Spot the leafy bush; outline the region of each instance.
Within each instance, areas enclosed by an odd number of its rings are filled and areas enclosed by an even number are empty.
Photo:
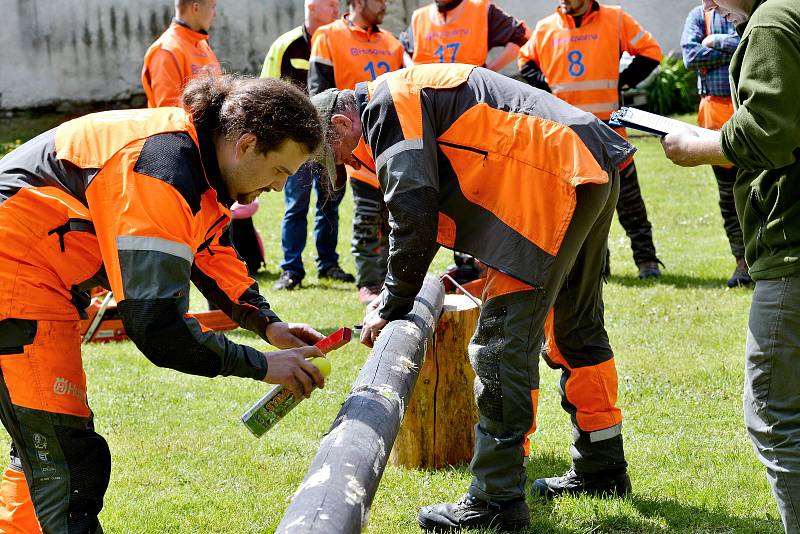
[[[649,111],[663,115],[693,112],[697,110],[698,101],[696,73],[687,70],[680,57],[667,56],[661,62],[659,70],[652,81],[646,88]]]
[[[15,140],[12,142],[0,142],[0,159],[5,155],[13,150],[19,146],[20,146],[21,142],[20,140]]]

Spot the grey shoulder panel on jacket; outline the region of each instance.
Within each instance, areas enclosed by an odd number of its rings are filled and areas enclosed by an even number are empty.
[[[99,169],[93,168],[83,169],[68,161],[60,160],[57,156],[55,144],[56,127],[39,135],[12,151],[0,160],[0,204],[24,188],[37,187],[55,187],[67,192],[86,205],[86,188]]]

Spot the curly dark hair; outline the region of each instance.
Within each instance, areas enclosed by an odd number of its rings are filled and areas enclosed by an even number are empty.
[[[234,140],[247,133],[256,135],[258,151],[264,154],[280,147],[287,139],[305,145],[309,153],[315,153],[324,140],[323,128],[319,114],[305,93],[289,83],[276,79],[262,79],[233,74],[226,74],[220,77],[202,76],[191,80],[183,91],[182,104],[192,115],[197,127],[229,140]]]

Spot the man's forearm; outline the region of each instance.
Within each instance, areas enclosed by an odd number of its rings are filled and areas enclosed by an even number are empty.
[[[493,60],[487,64],[487,68],[493,71],[498,72],[516,58],[520,47],[514,43],[507,43],[502,52]]]
[[[701,165],[727,165],[731,163],[724,155],[721,145],[719,132],[715,132],[706,136],[699,136],[686,129],[663,137],[662,142],[667,157],[674,163],[681,166],[689,167]]]

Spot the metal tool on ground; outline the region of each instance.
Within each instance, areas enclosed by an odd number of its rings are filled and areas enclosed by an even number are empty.
[[[112,291],[108,291],[104,297],[98,309],[87,328],[82,339],[82,343],[85,344],[92,340],[93,337],[98,328],[113,297]]]
[[[241,417],[241,421],[256,437],[260,437],[270,429],[302,400],[295,398],[290,391],[280,384],[271,389],[268,393],[246,411]],[[351,329],[343,327],[314,345],[326,354],[341,347],[350,342],[352,335]],[[323,375],[327,377],[330,372],[330,362],[325,358],[314,358],[309,361],[319,368]]]
[[[88,317],[80,322],[80,329],[83,343],[117,341],[128,339],[126,332],[115,301],[110,291],[102,295],[94,297],[86,310]],[[212,310],[199,312],[191,312],[187,315],[198,321],[204,329],[216,331],[228,331],[238,328],[238,324],[220,310]]]

